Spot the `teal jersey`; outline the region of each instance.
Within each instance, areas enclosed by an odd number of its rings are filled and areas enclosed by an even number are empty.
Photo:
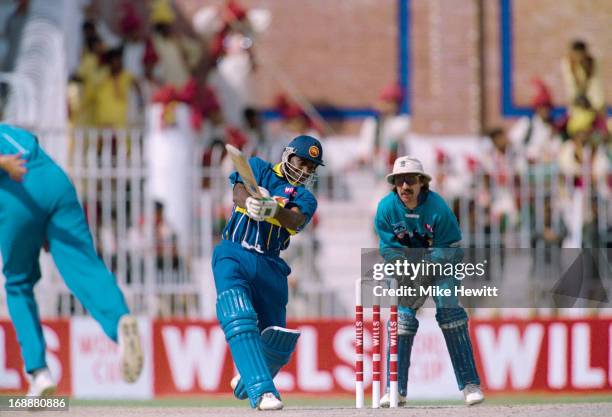
[[[306,218],[304,224],[297,230],[292,230],[282,227],[276,219],[270,218],[260,222],[251,219],[247,214],[246,209],[235,205],[231,216],[222,234],[223,239],[241,244],[244,248],[268,255],[279,256],[280,252],[288,247],[291,235],[296,234],[309,223],[317,208],[317,202],[313,194],[304,187],[291,184],[285,177],[280,168],[280,164],[274,165],[254,156],[249,162],[258,185],[267,189],[272,197],[283,207],[287,208],[298,207],[300,211]],[[242,183],[242,180],[237,172],[233,172],[230,176],[230,184]]]
[[[13,126],[5,124],[0,124],[0,155],[6,155],[21,154],[23,159],[29,160],[38,148],[38,140],[33,134],[23,129]]]
[[[447,248],[457,247],[462,238],[458,222],[454,214],[441,196],[433,191],[428,191],[420,195],[418,204],[415,209],[408,209],[403,203],[396,192],[392,191],[380,201],[375,218],[375,229],[380,241],[379,248],[382,256],[387,260],[397,259],[401,252],[396,249],[411,248],[432,248],[430,260],[437,262],[456,260],[457,251],[435,250]],[[452,259],[447,259],[453,253]]]

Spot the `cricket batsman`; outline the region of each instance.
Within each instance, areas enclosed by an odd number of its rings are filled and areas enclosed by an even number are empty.
[[[387,182],[393,185],[392,191],[380,201],[375,218],[375,229],[380,241],[379,246],[380,252],[387,263],[410,257],[409,253],[418,253],[418,258],[424,255],[426,261],[432,263],[453,263],[460,262],[464,252],[458,247],[462,237],[456,217],[440,195],[429,189],[430,176],[425,173],[419,160],[408,155],[395,159],[392,173],[386,176]],[[465,403],[471,405],[479,403],[484,400],[474,359],[468,329],[468,317],[457,298],[453,297],[434,297],[436,308],[436,319],[443,333],[454,370],[459,389],[463,391]],[[399,301],[398,314],[398,369],[399,405],[406,404],[409,365],[413,341],[419,325],[416,315],[417,310],[424,303],[425,298],[401,297]],[[441,286],[452,286],[457,284],[454,277],[435,277],[436,283]],[[389,380],[387,376],[387,392],[381,400],[381,406],[388,407],[390,403]],[[415,250],[406,251],[407,247]],[[390,360],[387,354],[387,365]]]
[[[55,391],[56,383],[49,372],[45,358],[45,342],[33,290],[34,286],[41,277],[39,254],[44,242],[48,242],[50,252],[59,271],[68,287],[93,317],[97,320],[108,337],[119,344],[121,356],[121,375],[126,382],[134,382],[140,375],[143,364],[143,354],[136,320],[130,313],[114,277],[97,255],[82,208],[77,198],[76,190],[65,173],[41,148],[36,137],[28,131],[6,124],[0,124],[0,250],[2,255],[8,308],[17,336],[30,385],[28,396],[52,395]]]
[[[230,175],[230,181],[233,187],[233,212],[222,234],[222,240],[215,248],[212,261],[217,297],[216,313],[240,375],[231,380],[235,396],[240,399],[249,399],[251,407],[261,410],[279,410],[284,406],[272,379],[289,360],[298,340],[299,332],[286,328],[286,305],[288,301],[288,287],[287,278],[291,270],[279,253],[288,247],[291,236],[302,230],[310,221],[317,207],[316,199],[306,186],[314,180],[315,170],[323,164],[323,150],[320,141],[306,134],[294,138],[284,149],[280,163],[273,165],[256,157],[250,158],[249,163],[263,198],[256,198],[249,195],[239,174],[235,172]]]

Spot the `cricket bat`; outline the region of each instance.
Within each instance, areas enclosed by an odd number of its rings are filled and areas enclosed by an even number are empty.
[[[226,143],[225,147],[232,160],[234,167],[241,177],[245,187],[250,195],[257,198],[263,198],[256,181],[252,169],[241,151],[235,147]]]

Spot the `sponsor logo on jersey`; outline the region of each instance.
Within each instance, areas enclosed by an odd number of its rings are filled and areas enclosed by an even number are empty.
[[[416,219],[420,218],[420,215],[415,213],[407,213],[406,212],[405,217],[410,218],[416,218]]]
[[[311,147],[310,145],[309,152],[308,150],[310,156],[314,158],[316,158],[318,157],[320,153],[319,149],[316,145],[312,145]]]

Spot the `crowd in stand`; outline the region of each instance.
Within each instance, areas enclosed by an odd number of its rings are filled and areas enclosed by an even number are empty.
[[[566,113],[555,112],[551,91],[540,79],[533,80],[535,92],[531,105],[533,113],[517,120],[508,131],[500,127],[491,128],[485,134],[487,142],[479,154],[468,155],[460,173],[448,169],[453,165],[450,155],[439,149],[437,159],[438,171],[443,173],[437,185],[449,200],[455,201],[458,214],[458,198],[469,190],[474,192],[474,203],[467,209],[468,217],[472,219],[475,208],[480,206],[486,220],[481,226],[485,235],[490,236],[494,222],[502,234],[506,231],[526,227],[532,235],[531,245],[541,242],[549,246],[579,246],[612,246],[612,215],[607,208],[612,196],[612,137],[607,125],[603,86],[597,60],[592,56],[586,43],[577,39],[571,43],[561,62],[566,97],[569,105]],[[573,234],[584,236],[577,240],[567,240],[569,225],[578,218],[580,231]],[[531,225],[519,224],[525,221],[525,212],[532,218]],[[575,201],[575,196],[581,196],[582,201]],[[597,208],[608,210],[600,213]]]
[[[228,0],[218,6],[201,9],[192,20],[195,32],[176,22],[179,17],[169,0],[156,0],[150,3],[150,9],[140,12],[128,1],[123,3],[118,15],[118,35],[113,33],[95,10],[87,9],[82,29],[83,47],[80,63],[70,82],[69,105],[71,120],[75,126],[118,129],[144,125],[147,106],[155,102],[163,107],[162,117],[167,124],[174,124],[173,111],[178,103],[189,106],[191,125],[207,151],[203,158],[204,164],[210,164],[212,151],[219,145],[230,143],[251,153],[256,149],[264,157],[279,157],[282,144],[294,134],[305,133],[316,128],[304,110],[281,93],[277,100],[277,108],[282,120],[281,126],[273,132],[268,131],[254,102],[252,91],[252,76],[257,67],[253,40],[255,32],[264,30],[266,23],[252,17],[252,13],[233,0]]]

